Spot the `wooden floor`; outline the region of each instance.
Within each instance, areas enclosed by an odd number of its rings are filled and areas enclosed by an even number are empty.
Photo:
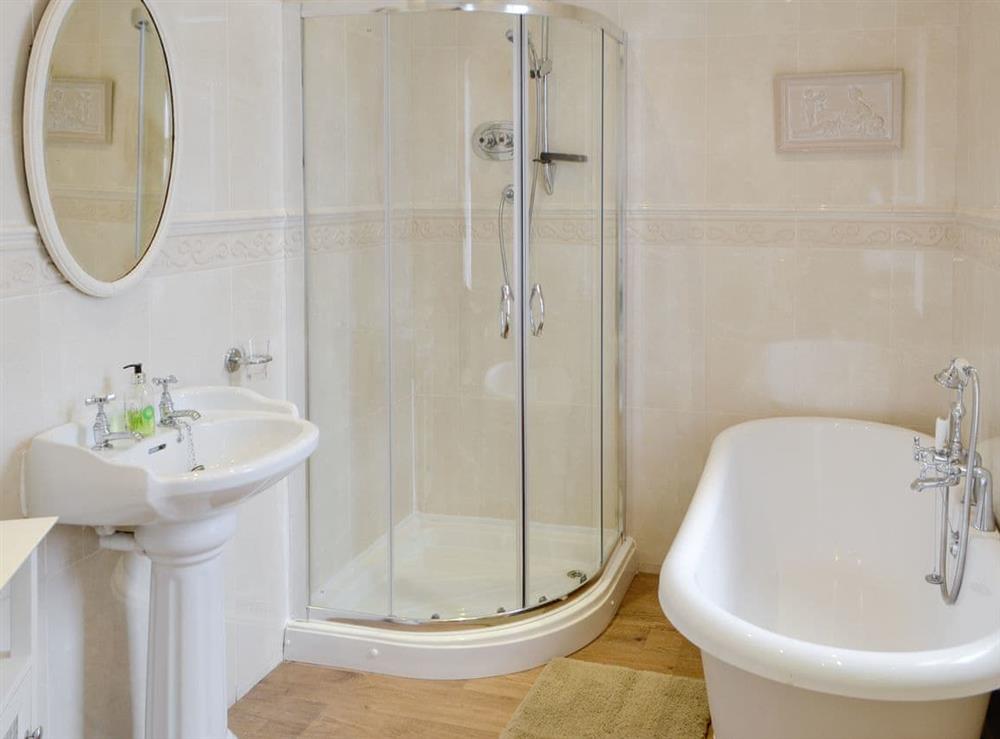
[[[453,681],[414,680],[284,662],[229,710],[229,727],[241,739],[267,739],[347,737],[417,737],[453,738],[497,737],[543,668],[496,678]],[[570,657],[577,659],[699,678],[702,673],[699,651],[667,623],[657,602],[657,576],[640,574],[633,582],[615,619],[598,639]]]

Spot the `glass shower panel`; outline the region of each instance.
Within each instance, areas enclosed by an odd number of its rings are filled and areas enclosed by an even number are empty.
[[[621,422],[624,415],[624,400],[622,380],[623,350],[623,286],[624,266],[622,259],[624,172],[624,119],[625,61],[623,45],[605,34],[603,54],[604,74],[603,97],[603,176],[602,333],[602,406],[603,410],[602,455],[602,479],[603,552],[605,561],[619,540],[623,526],[623,497],[625,484],[624,433]]]
[[[317,451],[310,459],[310,605],[343,613],[386,614],[389,602],[388,557],[388,514],[390,483],[387,440],[390,427],[387,301],[385,151],[383,95],[370,92],[382,89],[385,79],[385,16],[373,15],[307,18],[303,23],[304,143],[306,229],[309,414],[322,430]]]
[[[529,63],[535,73],[523,81],[528,108],[525,146],[530,147],[527,202],[531,227],[526,251],[525,284],[529,302],[524,348],[525,499],[527,526],[526,590],[528,606],[562,596],[595,574],[601,563],[601,390],[601,273],[601,201],[602,33],[572,19],[531,17],[526,20],[529,30]]]
[[[392,232],[388,255],[390,273],[392,398],[392,616],[416,620],[480,617],[521,608],[520,551],[520,433],[514,362],[520,334],[513,315],[507,336],[501,336],[502,291],[516,289],[513,182],[514,40],[519,19],[498,13],[422,12],[389,15],[390,205]],[[498,226],[502,207],[503,251]]]

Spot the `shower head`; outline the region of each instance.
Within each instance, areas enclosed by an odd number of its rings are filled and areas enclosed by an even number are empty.
[[[148,31],[151,25],[149,16],[144,9],[140,7],[135,7],[131,13],[131,22],[133,27],[141,31]]]
[[[538,73],[540,69],[539,61],[530,31],[527,36],[529,63],[533,72]],[[505,33],[505,37],[510,43],[514,43],[514,33],[512,29],[508,29]]]
[[[958,357],[952,360],[948,366],[936,374],[935,373],[934,379],[945,388],[958,390],[964,388],[969,382],[972,366],[966,359]]]

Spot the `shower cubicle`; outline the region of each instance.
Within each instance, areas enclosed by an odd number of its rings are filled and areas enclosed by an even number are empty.
[[[454,621],[496,624],[517,613],[560,602],[600,578],[623,536],[623,329],[624,39],[616,26],[592,12],[551,2],[403,2],[369,13],[343,14],[344,3],[304,2],[302,8],[308,414],[321,428],[320,446],[309,465],[309,618],[312,622],[425,624]]]

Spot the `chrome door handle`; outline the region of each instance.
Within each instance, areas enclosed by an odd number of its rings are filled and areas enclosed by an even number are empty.
[[[535,283],[532,288],[529,300],[529,324],[532,335],[536,336],[540,336],[544,327],[545,317],[545,305],[542,287],[539,283]],[[536,321],[535,304],[537,296],[538,316]]]
[[[509,335],[512,311],[513,297],[509,285],[505,283],[501,287],[499,313],[499,334],[502,339],[506,339]]]

